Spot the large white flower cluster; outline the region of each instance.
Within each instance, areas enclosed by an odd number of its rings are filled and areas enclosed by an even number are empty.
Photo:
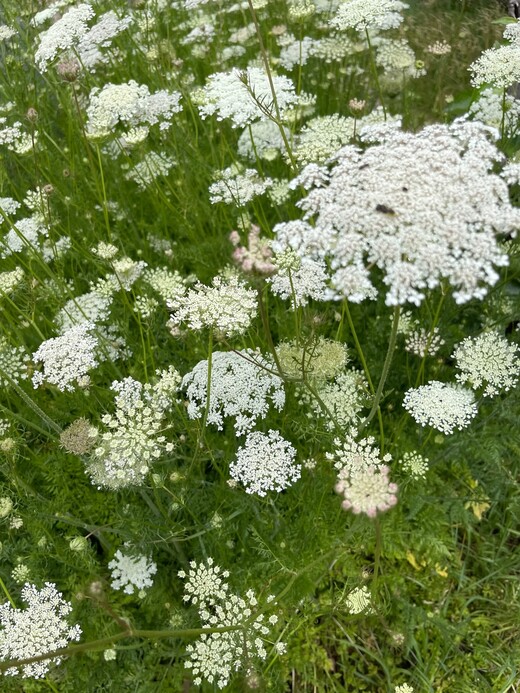
[[[235,433],[241,435],[251,430],[259,418],[266,418],[270,401],[279,412],[285,404],[285,394],[282,380],[271,372],[272,365],[259,354],[251,350],[235,352],[216,352],[212,353],[209,408],[207,414],[207,422],[222,430],[224,418],[235,417]],[[191,419],[201,418],[205,410],[207,401],[208,361],[204,360],[197,364],[193,370],[184,376],[180,388],[186,390],[188,401],[188,414]]]
[[[474,395],[472,391],[461,386],[437,381],[432,381],[415,389],[411,389],[406,392],[403,402],[404,407],[421,426],[429,425],[443,433],[450,434],[456,429],[460,430],[468,426],[477,413],[477,408]]]
[[[88,70],[93,70],[96,65],[105,59],[100,49],[108,47],[112,39],[127,28],[131,22],[131,17],[119,18],[113,10],[109,11],[100,16],[96,24],[90,27],[88,23],[94,18],[95,14],[93,7],[85,2],[70,8],[46,30],[41,32],[39,45],[35,54],[35,60],[40,71],[45,72],[50,64],[60,53],[65,52],[67,58],[71,57],[75,60],[75,54],[79,57],[78,70],[82,66]],[[42,23],[56,15],[57,8],[48,17],[42,17],[42,22],[33,22],[33,24]]]
[[[271,178],[261,178],[255,169],[246,169],[243,171],[236,167],[230,167],[222,171],[218,172],[216,181],[209,187],[210,199],[211,203],[224,202],[228,204],[232,204],[238,207],[242,207],[256,197],[263,194],[272,184]]]
[[[268,490],[281,491],[293,485],[301,476],[301,466],[294,463],[296,451],[292,445],[282,437],[278,431],[270,430],[267,434],[257,431],[249,434],[244,445],[238,449],[235,461],[230,464],[230,474],[233,480],[242,484],[248,494],[256,494],[260,496],[265,496]]]
[[[245,666],[250,666],[251,658],[266,659],[267,653],[265,640],[270,634],[271,629],[279,621],[276,614],[266,617],[262,612],[255,616],[255,611],[259,611],[259,605],[253,590],[248,590],[244,597],[231,593],[226,579],[229,575],[228,571],[222,571],[210,557],[205,565],[191,560],[189,574],[182,570],[178,572],[179,577],[186,579],[184,600],[197,606],[202,628],[229,628],[224,632],[203,633],[193,644],[188,645],[186,649],[191,659],[184,665],[190,669],[194,677],[193,683],[198,686],[205,680],[216,685],[221,689],[226,687],[232,672],[241,670]],[[285,643],[278,642],[275,647],[279,654],[285,652]],[[272,595],[266,601],[273,602]]]
[[[21,595],[23,602],[28,605],[26,609],[15,609],[8,603],[0,605],[0,660],[25,659],[47,654],[66,647],[70,641],[78,641],[82,632],[79,625],[69,626],[66,618],[72,611],[72,605],[64,600],[54,584],[47,582],[40,591],[35,585],[27,584],[22,588]],[[43,678],[48,671],[51,663],[58,664],[62,661],[59,656],[7,669],[4,673],[9,676],[20,675],[24,678]]]
[[[114,414],[105,414],[101,420],[106,429],[95,438],[96,446],[86,466],[94,484],[114,490],[141,484],[149,471],[151,464],[166,452],[171,452],[174,446],[162,432],[165,415],[174,402],[174,396],[180,381],[180,376],[174,368],[170,367],[167,371],[158,372],[159,380],[154,386],[143,384],[130,378],[112,383],[112,390],[116,393]]]
[[[208,287],[199,282],[183,296],[167,303],[168,307],[173,308],[174,312],[168,324],[175,329],[184,322],[190,329],[195,330],[210,328],[227,337],[242,334],[248,329],[257,312],[257,299],[256,292],[248,287],[235,276],[225,279],[218,276],[213,279],[212,286]]]
[[[55,385],[62,391],[74,391],[73,383],[80,384],[87,382],[86,378],[89,371],[98,365],[98,340],[92,333],[96,327],[91,323],[86,321],[65,331],[61,336],[49,339],[42,343],[32,357],[34,362],[43,364],[43,372],[39,371],[34,374],[32,380],[35,388],[46,382]]]
[[[101,90],[97,86],[91,90],[87,110],[87,117],[86,132],[89,137],[103,137],[109,135],[118,123],[129,128],[134,128],[138,126],[151,126],[159,123],[160,129],[167,129],[170,125],[173,114],[180,112],[182,108],[179,103],[181,95],[177,92],[169,92],[164,89],[151,94],[147,85],[140,85],[134,79],[122,84],[107,83]]]
[[[503,36],[510,43],[485,50],[482,54],[468,69],[473,73],[471,82],[475,88],[487,83],[501,89],[505,89],[520,81],[520,19],[516,23],[506,25]]]
[[[372,145],[363,150],[352,145],[340,149],[331,168],[310,163],[291,184],[309,189],[307,196],[298,204],[305,212],[305,218],[276,225],[275,251],[291,247],[302,256],[329,260],[332,271],[330,298],[346,297],[355,302],[376,297],[378,291],[372,281],[371,268],[375,266],[381,270],[383,283],[387,285],[386,301],[387,305],[421,304],[426,292],[447,280],[455,288],[454,297],[459,304],[474,298],[482,299],[499,277],[494,267],[507,265],[509,259],[496,241],[499,234],[515,234],[520,224],[520,209],[511,206],[506,182],[491,169],[503,158],[490,138],[497,133],[480,123],[458,120],[449,125],[431,125],[416,133],[404,132],[393,125],[376,125],[363,131],[363,139]]]
[[[392,460],[391,455],[387,453],[381,458],[379,449],[375,444],[375,438],[369,437],[356,442],[355,438],[356,432],[353,428],[343,441],[338,438],[334,439],[335,449],[333,453],[326,453],[326,457],[333,462],[338,474],[335,491],[343,497],[342,506],[343,510],[350,510],[355,514],[363,513],[370,517],[375,517],[378,512],[383,512],[394,506],[397,502],[397,484],[390,482],[388,463]]]
[[[463,383],[467,382],[474,390],[485,386],[483,394],[487,396],[496,396],[501,390],[508,391],[517,383],[520,375],[520,351],[518,346],[496,332],[486,332],[475,338],[468,337],[457,346],[452,356],[456,359],[456,364],[461,372],[456,375],[457,380]]]
[[[242,71],[236,68],[229,72],[223,72],[215,73],[209,76],[203,93],[204,103],[198,107],[202,118],[216,114],[219,121],[230,117],[233,127],[243,127],[257,120],[267,120],[270,115],[275,116],[272,93],[266,71],[255,67]],[[281,116],[286,109],[296,102],[297,98],[294,85],[288,77],[273,75],[272,79]]]
[[[113,589],[121,589],[127,594],[133,594],[135,589],[142,591],[147,587],[151,587],[153,583],[153,576],[157,571],[157,565],[146,556],[125,555],[120,550],[116,550],[113,561],[109,562],[108,567],[111,571],[112,580],[111,585]]]
[[[336,14],[330,23],[336,28],[340,30],[355,29],[362,31],[369,29],[377,29],[384,30],[399,27],[403,20],[402,11],[410,6],[400,0],[348,0],[340,5]]]

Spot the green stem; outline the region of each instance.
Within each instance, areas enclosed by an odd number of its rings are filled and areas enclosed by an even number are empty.
[[[375,82],[382,108],[383,109],[384,119],[386,122],[387,114],[386,109],[379,80],[376,63],[375,63],[373,47],[371,43],[369,34],[368,29],[365,29],[366,38],[368,44],[370,60]]]
[[[392,327],[389,342],[382,373],[374,399],[371,411],[361,425],[359,431],[366,427],[374,417],[378,411],[385,383],[388,375],[395,347],[397,336],[400,312],[400,306],[395,306]]]
[[[8,380],[11,386],[25,403],[54,431],[59,435],[62,433],[62,428],[49,417],[45,413],[14,380],[9,377],[5,372],[1,371],[3,377]]]
[[[374,563],[373,582],[373,591],[376,587],[380,570],[380,563],[382,548],[382,534],[381,523],[380,519],[377,515],[374,519],[375,539]]]
[[[295,160],[283,126],[278,102],[268,58],[263,41],[257,16],[253,5],[252,0],[248,0],[249,9],[253,19],[261,53],[269,84],[273,101],[276,117],[272,119],[278,127],[292,167],[296,173],[298,168]]]

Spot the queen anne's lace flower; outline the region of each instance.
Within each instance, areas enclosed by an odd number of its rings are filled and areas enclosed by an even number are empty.
[[[323,301],[326,297],[326,282],[328,277],[324,261],[316,261],[305,257],[301,259],[296,255],[297,264],[292,267],[280,263],[280,255],[273,261],[279,270],[267,279],[273,293],[285,299],[290,299],[293,309],[307,305],[309,299]]]
[[[397,28],[402,23],[403,19],[401,12],[410,6],[399,0],[348,0],[345,2],[341,3],[335,16],[330,23],[339,30],[346,30],[351,28],[363,31],[367,29],[379,29],[384,30],[392,28]]]
[[[95,326],[86,321],[65,331],[61,336],[44,341],[32,356],[34,363],[43,363],[43,372],[34,373],[32,380],[35,388],[45,381],[56,386],[63,391],[74,391],[73,383],[80,381],[86,376],[90,370],[98,365],[98,358],[96,353],[98,345],[98,340],[92,333]]]
[[[217,174],[217,180],[209,186],[210,202],[214,204],[220,202],[224,202],[228,204],[232,204],[238,207],[242,207],[256,197],[263,194],[272,185],[272,180],[269,178],[262,179],[255,169],[248,169],[241,171],[234,167],[230,167]]]
[[[363,585],[363,587],[352,590],[345,599],[345,605],[347,610],[350,614],[369,613],[373,613],[372,601],[371,594],[367,587]]]
[[[405,452],[401,461],[401,468],[413,479],[418,479],[425,478],[427,472],[429,468],[429,460],[414,450],[413,452]]]
[[[26,380],[28,377],[28,361],[30,361],[30,357],[24,346],[11,346],[5,337],[0,336],[0,387],[9,387],[12,381],[17,383],[21,380]]]
[[[510,342],[501,335],[495,332],[486,332],[475,338],[468,337],[457,346],[452,356],[456,361],[457,366],[461,372],[455,376],[460,383],[468,382],[473,389],[478,389],[486,385],[483,394],[487,396],[495,396],[502,390],[508,391],[517,383],[520,375],[520,351],[518,346]]]
[[[229,586],[226,581],[229,576],[229,570],[222,571],[220,567],[214,564],[214,560],[210,556],[204,564],[191,561],[188,573],[183,570],[178,572],[178,576],[186,580],[184,590],[184,601],[199,605],[200,609],[215,605],[218,602],[223,600],[227,597]]]
[[[267,74],[261,68],[250,68],[246,71],[235,69],[228,73],[222,72],[210,75],[204,88],[204,102],[199,108],[202,119],[216,113],[218,121],[230,117],[233,127],[243,127],[257,120],[264,120],[269,119],[267,114],[275,116],[272,94]],[[296,103],[297,99],[294,86],[290,79],[284,76],[273,75],[273,82],[281,116],[290,105]]]
[[[70,641],[78,641],[82,632],[79,624],[70,628],[66,618],[72,610],[71,604],[63,599],[61,593],[56,590],[56,585],[48,582],[39,590],[35,585],[27,584],[23,587],[21,593],[22,599],[27,605],[27,609],[17,609],[6,603],[0,606],[0,660],[24,659],[47,654],[66,647]],[[60,657],[55,657],[7,669],[4,673],[9,676],[20,675],[24,678],[43,678],[48,671],[51,663],[58,664],[62,661]]]
[[[154,386],[143,384],[130,378],[112,384],[112,390],[116,392],[116,409],[114,414],[106,414],[101,419],[107,430],[101,433],[95,432],[96,446],[87,465],[87,469],[94,483],[113,490],[141,484],[149,471],[152,463],[166,452],[171,452],[174,446],[162,433],[164,416],[173,403],[173,396],[179,384],[180,377],[173,367],[166,371],[158,372],[159,380]]]
[[[503,36],[509,43],[504,45],[485,50],[482,54],[468,69],[474,74],[471,81],[474,86],[478,87],[484,84],[490,84],[502,90],[506,89],[520,80],[520,34],[518,22],[506,26]]]
[[[244,665],[250,666],[251,656],[264,660],[267,656],[265,639],[270,633],[271,629],[278,621],[278,616],[273,614],[267,618],[263,613],[254,616],[259,607],[254,591],[249,589],[244,598],[230,592],[228,583],[224,580],[229,576],[228,571],[223,571],[209,558],[206,564],[191,561],[188,575],[183,571],[178,572],[181,578],[187,578],[184,600],[197,605],[202,628],[230,628],[225,632],[203,633],[195,643],[188,645],[186,649],[191,659],[184,665],[190,669],[194,677],[193,683],[199,687],[204,679],[222,689],[226,687],[232,672],[241,670]],[[275,647],[280,654],[285,651],[285,643],[278,642]],[[266,601],[272,601],[273,596]]]
[[[351,145],[344,147],[336,156],[337,164],[331,168],[310,164],[293,183],[310,189],[308,195],[299,204],[305,211],[304,221],[293,221],[277,225],[274,249],[291,247],[301,255],[317,259],[329,259],[332,271],[330,298],[346,296],[355,303],[377,296],[377,291],[372,283],[370,268],[376,265],[383,273],[382,282],[388,286],[387,305],[399,305],[409,302],[419,305],[425,297],[425,290],[435,288],[445,278],[455,287],[454,298],[459,303],[485,296],[488,286],[497,282],[498,276],[494,266],[505,266],[509,259],[495,240],[498,233],[514,235],[520,224],[520,210],[511,206],[506,182],[491,170],[502,156],[489,140],[490,130],[479,123],[458,120],[450,125],[432,125],[417,133],[402,132],[394,124],[368,127],[361,134],[365,140],[378,143],[363,150]]]
[[[135,80],[131,80],[127,83],[121,84],[105,84],[102,89],[96,88],[91,90],[87,112],[86,134],[91,137],[104,137],[110,135],[118,123],[130,128],[140,125],[154,125],[158,123],[161,130],[170,127],[172,115],[182,110],[179,102],[181,93],[162,90],[151,94],[147,85],[139,85]]]
[[[369,437],[356,442],[355,437],[356,433],[353,428],[343,442],[337,437],[334,441],[335,449],[334,453],[326,453],[326,457],[334,462],[334,466],[338,471],[338,476],[335,491],[343,496],[342,509],[351,510],[356,514],[363,513],[370,517],[375,517],[378,512],[383,512],[394,506],[397,502],[397,485],[391,482],[389,478],[389,468],[386,463],[391,461],[391,455],[387,453],[381,459],[379,449],[375,444],[374,437]]]
[[[183,296],[178,297],[174,302],[168,302],[168,307],[173,308],[174,312],[170,320],[170,324],[173,328],[185,322],[190,329],[197,330],[205,328],[212,328],[228,337],[244,333],[249,327],[256,314],[257,308],[257,300],[255,291],[246,287],[237,277],[233,276],[226,280],[218,276],[214,278],[211,288],[199,282]]]
[[[271,430],[266,434],[259,432],[254,432],[249,434],[244,445],[238,449],[235,461],[230,464],[230,474],[232,479],[243,484],[247,493],[265,496],[268,490],[282,491],[296,482],[301,477],[301,466],[294,463],[296,451],[290,443],[282,438],[278,431]]]
[[[222,431],[224,417],[234,417],[236,434],[241,435],[251,430],[259,418],[265,418],[268,411],[270,399],[276,409],[281,410],[285,402],[285,395],[282,379],[270,372],[273,366],[259,354],[251,350],[235,352],[216,352],[212,353],[210,392],[210,399],[206,422],[215,425]],[[204,360],[198,363],[196,367],[182,379],[181,388],[186,391],[188,401],[188,414],[191,419],[200,418],[205,411],[207,402],[208,361]]]
[[[427,384],[416,389],[411,389],[406,392],[403,402],[404,407],[418,423],[424,426],[429,425],[446,434],[451,434],[456,428],[460,430],[468,426],[477,413],[477,408],[473,392],[459,385],[448,384],[436,381],[431,381]]]
[[[128,594],[133,594],[136,587],[140,591],[152,586],[153,582],[152,576],[157,572],[157,564],[145,556],[124,555],[120,550],[117,550],[112,561],[108,563],[108,567],[111,571],[112,580],[111,585],[113,589],[121,589]]]
[[[35,56],[36,62],[40,71],[45,72],[48,64],[52,61],[60,50],[65,50],[71,48],[79,42],[80,38],[84,36],[88,30],[88,21],[94,17],[94,11],[90,4],[82,3],[74,7],[72,7],[47,30],[41,33],[40,38],[40,43],[36,51]]]

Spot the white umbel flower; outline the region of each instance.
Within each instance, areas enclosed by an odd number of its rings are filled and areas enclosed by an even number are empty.
[[[67,50],[78,44],[79,40],[88,32],[88,21],[94,17],[94,11],[90,4],[83,3],[71,8],[47,30],[40,35],[40,43],[35,54],[35,60],[40,71],[45,72],[49,63],[53,61],[59,51]]]
[[[55,584],[47,582],[40,591],[34,584],[27,584],[22,588],[21,595],[22,599],[27,605],[27,609],[15,609],[8,603],[0,605],[0,660],[24,659],[47,654],[66,647],[70,641],[78,641],[82,632],[79,625],[69,626],[66,618],[72,610],[71,604],[63,599]],[[20,675],[24,678],[43,678],[48,671],[50,663],[59,664],[61,660],[60,656],[11,668],[3,672],[10,677]]]
[[[235,431],[237,435],[242,435],[252,429],[258,419],[263,419],[267,414],[270,401],[279,412],[283,408],[285,401],[285,394],[282,380],[270,371],[272,367],[261,355],[251,350],[235,352],[216,352],[212,354],[209,408],[207,414],[207,423],[216,425],[219,430],[223,429],[224,418],[235,417]],[[206,409],[207,399],[208,361],[204,360],[197,364],[193,370],[184,376],[180,388],[185,390],[188,400],[188,416],[192,419],[200,419]]]
[[[92,323],[84,322],[67,330],[60,336],[44,341],[33,355],[34,363],[42,362],[43,366],[43,372],[34,373],[32,380],[35,388],[46,382],[55,385],[62,391],[74,391],[73,382],[81,382],[92,368],[98,366],[98,359],[96,353],[98,341],[92,333],[95,327]]]
[[[487,396],[496,396],[501,390],[508,391],[517,383],[520,375],[520,351],[518,346],[509,342],[506,338],[495,332],[486,332],[475,338],[469,337],[458,345],[452,355],[461,373],[456,375],[457,380],[463,383],[467,382],[474,390],[485,386],[483,394]]]
[[[244,445],[238,449],[235,461],[230,464],[230,474],[233,479],[243,485],[247,493],[263,496],[270,490],[281,491],[293,485],[301,476],[301,466],[294,463],[296,451],[288,441],[284,440],[278,431],[271,430],[266,434],[257,431],[249,434]]]
[[[204,103],[199,106],[200,115],[203,119],[216,113],[218,121],[230,117],[233,127],[243,127],[257,120],[268,120],[270,115],[275,115],[272,93],[267,75],[264,70],[257,68],[250,68],[246,71],[235,69],[230,72],[221,72],[210,75],[204,88]],[[273,82],[281,116],[289,106],[297,102],[297,98],[294,85],[288,77],[273,75]]]
[[[436,381],[431,381],[427,384],[416,389],[411,389],[406,392],[403,403],[404,407],[418,423],[424,426],[429,425],[443,433],[450,434],[456,429],[460,430],[468,426],[477,413],[477,408],[473,392],[459,385],[448,384]]]
[[[402,10],[407,9],[409,5],[399,0],[347,0],[340,5],[336,14],[330,23],[336,28],[340,30],[355,29],[362,31],[369,29],[379,29],[384,30],[399,27],[403,20]]]
[[[335,167],[310,165],[291,183],[309,189],[308,195],[297,204],[305,211],[304,219],[276,225],[274,249],[291,247],[302,257],[329,260],[331,268],[330,298],[348,297],[353,303],[377,296],[371,269],[376,265],[382,272],[382,283],[387,286],[386,305],[421,304],[427,292],[446,280],[454,287],[454,300],[461,304],[473,298],[482,299],[499,276],[495,268],[508,265],[508,257],[495,238],[500,234],[515,235],[520,225],[520,209],[511,206],[506,181],[492,170],[503,157],[490,139],[497,133],[480,123],[458,120],[449,125],[432,125],[417,133],[402,132],[393,124],[375,125],[362,130],[362,138],[375,144],[364,149],[349,144],[337,153]]]
[[[183,296],[174,301],[167,302],[169,308],[173,308],[174,312],[169,323],[174,328],[183,323],[193,330],[211,328],[227,337],[242,334],[248,329],[257,312],[257,299],[256,292],[249,288],[235,276],[225,279],[218,276],[213,279],[211,288],[199,282]]]
[[[117,550],[113,560],[107,565],[111,572],[112,580],[111,585],[113,589],[121,589],[127,594],[133,594],[136,588],[140,591],[153,585],[153,581],[152,577],[157,571],[157,565],[146,556],[139,556],[125,555],[119,550]]]

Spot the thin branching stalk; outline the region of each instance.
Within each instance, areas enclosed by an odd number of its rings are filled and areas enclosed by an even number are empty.
[[[268,57],[263,40],[256,12],[253,5],[252,0],[248,0],[248,5],[255,27],[260,49],[272,96],[275,113],[275,118],[271,117],[278,127],[291,165],[295,172],[298,170],[297,164],[283,126],[278,101]]]
[[[389,371],[396,343],[400,313],[400,306],[395,306],[392,327],[387,351],[380,380],[375,395],[371,410],[368,415],[359,428],[359,431],[363,430],[371,421],[378,411],[383,392],[384,387]]]

